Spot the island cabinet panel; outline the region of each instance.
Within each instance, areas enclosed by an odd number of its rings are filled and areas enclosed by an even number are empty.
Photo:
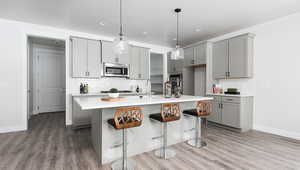
[[[101,65],[101,42],[96,40],[92,40],[81,38],[72,38],[71,40],[72,52],[71,51],[72,58],[72,77],[77,78],[100,78],[101,70],[100,71]]]
[[[252,129],[253,115],[253,97],[249,96],[237,96],[233,97],[225,96],[214,96],[213,108],[212,113],[208,118],[209,121],[230,127],[235,128],[243,132],[247,131]]]
[[[113,118],[116,110],[115,108],[108,108],[106,109],[96,110],[92,116],[92,139],[93,145],[99,158],[101,164],[105,164],[114,161],[118,159],[122,156],[122,130],[117,130],[113,127],[108,124],[106,120]],[[128,129],[127,137],[128,141],[128,155],[131,156],[150,151],[157,149],[161,147],[161,142],[162,126],[161,122],[151,120],[149,117],[149,114],[160,113],[161,109],[161,104],[156,104],[154,105],[147,105],[141,106],[144,116],[141,126],[133,128]],[[180,120],[168,123],[168,145],[172,145],[178,143],[186,141],[195,137],[195,124],[196,122],[195,117],[181,115]],[[180,104],[181,110],[192,109],[196,107],[196,102],[182,102]]]
[[[130,55],[129,59],[130,63],[130,79],[150,79],[150,54],[149,49],[141,47],[133,46],[131,46],[130,51]]]

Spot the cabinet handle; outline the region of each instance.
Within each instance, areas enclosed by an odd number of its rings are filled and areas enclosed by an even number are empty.
[[[139,74],[139,78],[141,78],[141,74]]]
[[[119,62],[119,58],[115,58],[115,62]]]
[[[230,77],[230,72],[228,72],[228,77]]]

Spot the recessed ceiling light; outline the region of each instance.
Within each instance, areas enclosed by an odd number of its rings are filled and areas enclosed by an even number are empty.
[[[199,32],[202,30],[198,28],[194,31]]]
[[[178,39],[174,38],[172,39],[175,41]]]
[[[145,31],[145,32],[142,33],[145,35],[149,34]]]
[[[99,22],[99,23],[100,26],[104,26],[106,24],[103,22]]]

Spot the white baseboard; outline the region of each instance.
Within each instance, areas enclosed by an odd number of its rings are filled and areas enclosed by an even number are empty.
[[[264,126],[256,125],[253,126],[253,127],[254,131],[255,130],[264,132],[273,134],[286,137],[295,139],[300,140],[300,133],[296,132],[293,132],[280,129]]]
[[[0,127],[0,133],[7,133],[11,132],[26,131],[27,130],[26,127]]]

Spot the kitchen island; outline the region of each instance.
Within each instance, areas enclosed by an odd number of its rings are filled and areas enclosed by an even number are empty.
[[[101,97],[97,96],[85,97],[86,98],[75,97],[74,101],[79,105],[82,110],[93,110],[91,121],[92,123],[92,130],[91,135],[94,148],[99,158],[100,163],[103,164],[108,163],[122,157],[122,135],[121,130],[116,130],[107,123],[107,120],[114,117],[115,109],[121,107],[126,107],[137,106],[141,107],[144,114],[144,119],[140,127],[129,129],[128,134],[128,156],[131,156],[145,152],[160,148],[161,142],[162,124],[158,122],[149,119],[149,114],[156,113],[160,113],[161,108],[161,104],[170,103],[180,103],[181,110],[194,109],[197,101],[207,100],[211,100],[214,98],[197,96],[190,96],[184,95],[179,98],[165,98],[159,95],[154,95],[150,96],[144,96],[141,98],[138,96],[128,96],[117,102],[106,102],[101,100]],[[182,115],[180,120],[168,123],[168,145],[172,145],[193,138],[195,133],[194,129],[196,121],[195,121],[194,117],[187,117]]]

